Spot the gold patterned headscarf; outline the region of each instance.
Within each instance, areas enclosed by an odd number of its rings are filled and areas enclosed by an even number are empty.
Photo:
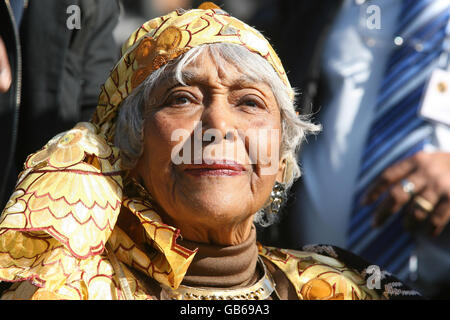
[[[133,33],[122,47],[122,57],[112,71],[110,76],[102,88],[97,109],[92,122],[99,126],[101,132],[107,136],[108,141],[112,141],[114,135],[115,121],[120,103],[150,74],[157,69],[186,52],[190,49],[204,44],[217,43],[230,43],[244,46],[251,51],[259,54],[269,62],[287,87],[290,96],[293,100],[293,92],[280,60],[269,43],[260,32],[228,14],[217,6],[210,2],[205,2],[197,9],[186,11],[178,9],[164,16],[153,19],[145,23]]]
[[[269,62],[285,84],[293,99],[293,93],[279,59],[268,42],[259,32],[229,15],[218,7],[210,3],[205,3],[198,9],[186,11],[178,10],[145,23],[132,34],[122,48],[122,57],[115,66],[101,90],[98,106],[91,122],[78,124],[72,129],[55,136],[42,149],[28,157],[15,189],[0,218],[0,281],[28,281],[40,288],[34,297],[48,297],[57,291],[58,297],[89,296],[106,292],[120,296],[120,291],[97,290],[98,286],[116,288],[117,276],[105,254],[105,248],[110,245],[109,253],[113,252],[123,264],[139,269],[161,283],[177,288],[196,252],[179,246],[176,241],[181,231],[164,223],[148,201],[137,192],[131,196],[121,168],[119,151],[113,144],[116,119],[121,102],[152,72],[191,49],[204,44],[221,42],[239,44],[259,54]],[[145,231],[145,240],[154,250],[151,257],[139,249],[127,230],[121,230],[116,224],[120,211],[127,208]],[[135,296],[141,294],[137,285],[131,288]]]

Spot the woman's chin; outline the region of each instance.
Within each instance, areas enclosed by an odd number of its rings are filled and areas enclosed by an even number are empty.
[[[239,220],[251,214],[250,205],[253,205],[252,200],[245,196],[247,194],[243,189],[240,193],[233,192],[231,192],[222,186],[222,188],[212,188],[208,190],[200,192],[191,191],[188,197],[183,197],[180,204],[187,215],[193,216],[193,221],[219,221],[222,223],[232,222]]]

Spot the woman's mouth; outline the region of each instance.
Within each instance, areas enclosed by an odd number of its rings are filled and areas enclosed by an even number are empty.
[[[183,165],[184,172],[190,175],[195,176],[234,176],[243,174],[246,170],[245,166],[234,161],[226,160],[212,160],[204,159],[201,164],[191,164]]]

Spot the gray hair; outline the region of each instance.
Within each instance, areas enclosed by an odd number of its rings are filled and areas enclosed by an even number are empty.
[[[234,65],[244,74],[252,80],[268,84],[271,88],[280,110],[282,132],[280,152],[280,159],[286,159],[287,170],[284,184],[287,192],[295,180],[300,177],[301,171],[296,159],[296,155],[302,143],[308,134],[319,132],[320,126],[310,122],[307,117],[298,116],[295,110],[294,101],[290,98],[288,89],[269,62],[259,55],[240,45],[225,43],[206,44],[193,48],[178,58],[168,63],[148,76],[146,80],[137,87],[121,104],[116,126],[115,139],[115,146],[119,148],[121,152],[122,167],[126,170],[134,168],[143,151],[143,134],[145,111],[145,106],[151,106],[156,104],[152,97],[152,91],[161,80],[171,81],[185,85],[183,70],[207,49],[216,64],[220,65],[225,61]],[[255,222],[264,226],[272,224],[276,219],[273,214],[265,215],[262,208],[255,216]]]

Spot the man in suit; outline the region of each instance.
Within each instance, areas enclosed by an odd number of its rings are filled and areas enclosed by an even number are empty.
[[[448,297],[450,285],[450,230],[448,223],[450,216],[450,123],[441,120],[443,115],[422,116],[424,97],[432,97],[435,104],[441,102],[428,84],[436,69],[443,71],[448,68],[446,38],[450,3],[446,0],[432,1],[391,0],[287,1],[268,1],[255,16],[253,24],[271,38],[281,57],[286,63],[289,77],[300,92],[299,109],[303,114],[311,115],[323,125],[323,132],[308,142],[299,154],[304,176],[293,188],[294,194],[277,229],[262,233],[263,240],[281,246],[297,247],[312,243],[329,243],[349,249],[398,276],[429,297]],[[443,91],[447,83],[441,83]]]

